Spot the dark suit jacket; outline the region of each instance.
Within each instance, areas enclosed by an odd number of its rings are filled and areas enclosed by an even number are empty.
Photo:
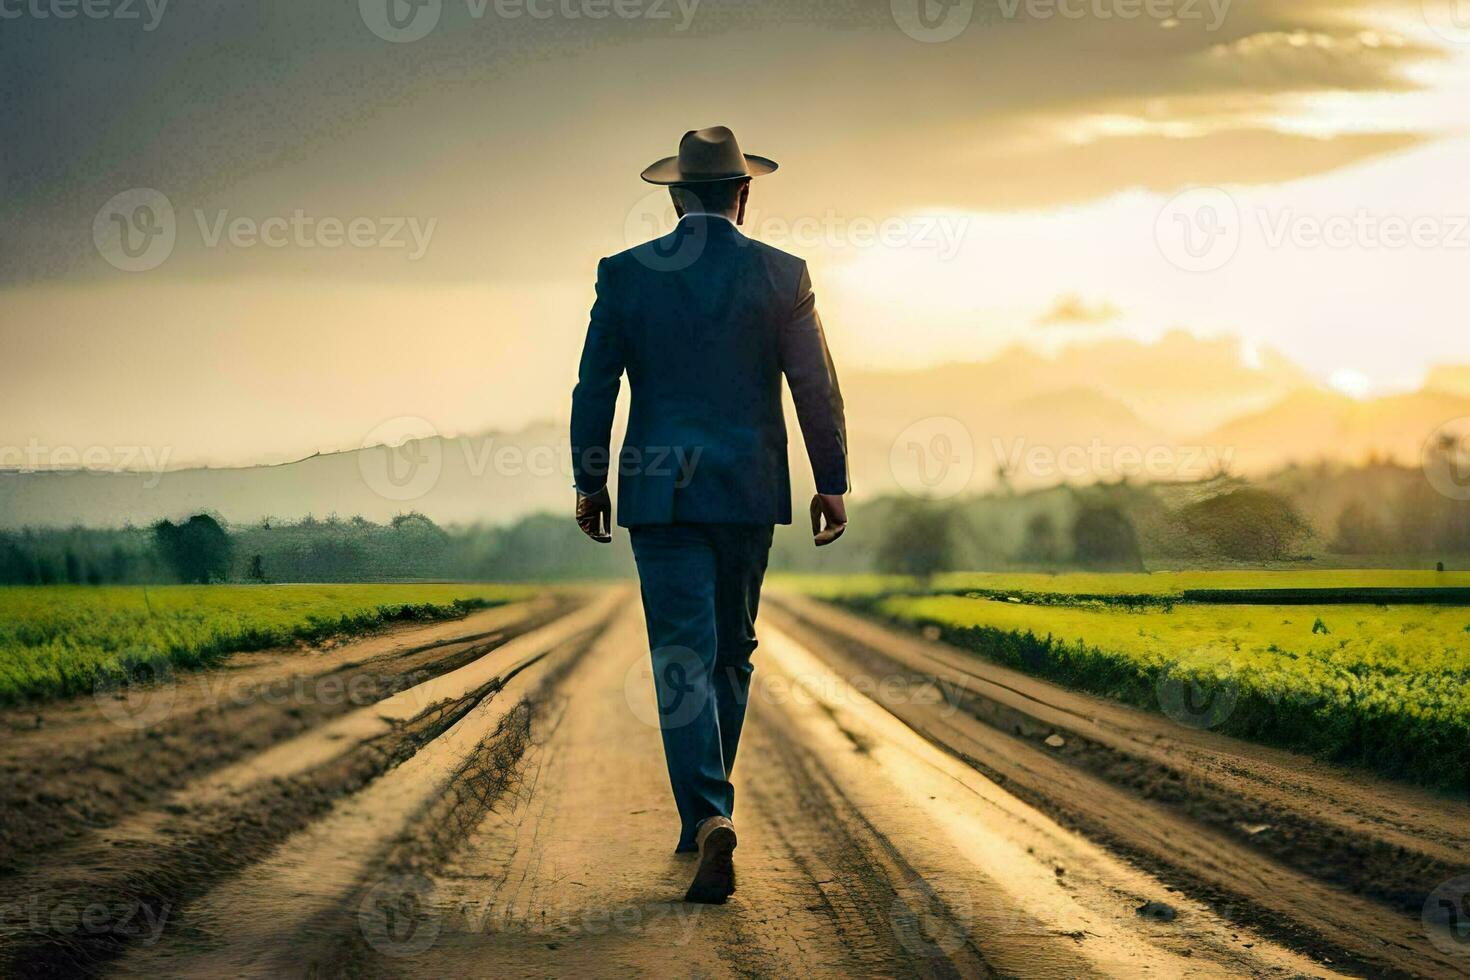
[[[612,422],[621,375],[626,372],[632,394],[627,429],[618,461],[618,523],[625,527],[679,522],[772,524],[791,522],[791,494],[781,390],[782,374],[788,380],[819,493],[847,492],[846,435],[842,401],[804,260],[748,238],[723,218],[688,214],[670,234],[600,261],[597,290],[572,401],[571,442],[576,487],[590,493],[606,485]]]

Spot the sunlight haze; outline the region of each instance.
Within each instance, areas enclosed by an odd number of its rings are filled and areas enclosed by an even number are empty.
[[[1470,208],[1442,193],[1461,184],[1470,148],[1470,30],[1454,35],[1420,3],[1226,3],[1222,22],[1027,17],[1028,5],[979,6],[959,37],[931,44],[904,35],[886,3],[831,3],[799,14],[768,4],[672,6],[670,20],[475,19],[453,3],[429,37],[389,45],[366,29],[353,5],[254,9],[218,1],[170,10],[154,31],[105,22],[82,25],[100,57],[64,71],[49,57],[62,25],[33,20],[5,26],[8,87],[47,95],[10,106],[0,153],[6,257],[0,282],[0,445],[166,445],[175,464],[275,462],[357,445],[386,418],[420,416],[446,434],[513,428],[565,416],[597,259],[668,229],[674,219],[663,192],[637,180],[646,161],[673,151],[670,134],[719,122],[736,128],[747,150],[778,158],[781,171],[756,183],[745,232],[810,259],[832,349],[848,370],[916,369],[990,359],[1017,345],[1044,353],[1121,338],[1154,344],[1174,330],[1236,342],[1247,359],[1265,350],[1300,367],[1314,385],[1362,398],[1415,390],[1436,369],[1470,363],[1459,293],[1470,245]],[[156,267],[126,272],[104,258],[93,238],[99,208],[134,187],[159,192],[173,208],[174,246]],[[1193,186],[1219,188],[1234,211],[1235,250],[1203,271],[1171,255],[1169,209]],[[329,226],[364,217],[396,240],[362,248],[337,243]],[[719,45],[768,53],[729,78],[731,59],[708,56]],[[229,32],[254,38],[206,62],[197,55]]]

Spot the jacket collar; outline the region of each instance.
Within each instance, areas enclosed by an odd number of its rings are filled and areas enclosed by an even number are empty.
[[[701,212],[687,214],[680,218],[678,225],[681,229],[693,230],[701,227],[715,233],[730,231],[740,235],[739,228],[727,216]]]

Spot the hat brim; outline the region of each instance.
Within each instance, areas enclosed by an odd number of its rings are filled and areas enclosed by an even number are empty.
[[[778,163],[767,158],[751,154],[743,154],[749,173],[734,174],[712,177],[705,175],[688,175],[680,170],[678,156],[667,157],[656,162],[645,169],[640,176],[647,182],[660,185],[716,182],[742,179],[769,174],[778,169]]]

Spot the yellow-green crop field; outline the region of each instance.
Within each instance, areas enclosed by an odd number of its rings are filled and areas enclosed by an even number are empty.
[[[1436,588],[1470,587],[1470,571],[1374,570],[1201,571],[1136,573],[1079,572],[1062,574],[963,572],[939,574],[926,583],[904,576],[866,575],[805,575],[773,576],[772,582],[821,598],[844,599],[905,591],[922,592],[1004,591],[1065,594],[1176,596],[1188,590],[1239,589]]]
[[[1184,722],[1373,768],[1395,777],[1463,789],[1470,788],[1470,605],[1309,605],[1170,603],[1131,605],[1092,600],[1070,601],[1068,596],[1175,595],[1187,589],[1358,588],[1464,587],[1470,580],[1464,573],[1374,572],[1019,575],[954,575],[937,577],[925,592],[912,580],[873,577],[789,579],[782,583],[906,626],[921,629],[991,660],[1078,688],[1171,715]],[[1008,590],[1026,597],[1023,602],[1000,595]],[[954,594],[963,588],[985,594]]]
[[[185,669],[215,664],[231,653],[364,632],[397,621],[442,619],[525,597],[531,589],[517,586],[473,584],[353,584],[345,585],[237,585],[136,587],[130,586],[0,586],[0,704],[92,691],[99,684],[119,680],[141,665],[165,664]]]

